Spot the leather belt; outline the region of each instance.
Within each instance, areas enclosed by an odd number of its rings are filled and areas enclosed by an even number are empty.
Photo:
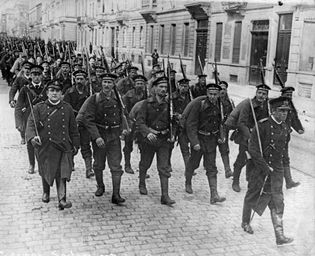
[[[169,131],[169,129],[165,129],[165,130],[158,131],[152,128],[149,128],[151,132],[157,135],[166,135]]]
[[[198,133],[205,136],[217,135],[219,132],[219,130],[218,130],[214,132],[207,132],[199,130]]]
[[[120,125],[111,126],[107,126],[99,124],[96,124],[97,126],[106,130],[111,129],[120,128]]]

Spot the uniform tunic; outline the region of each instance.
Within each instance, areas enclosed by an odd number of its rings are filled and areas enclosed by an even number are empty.
[[[73,165],[72,156],[73,155],[72,151],[73,147],[79,148],[79,135],[76,120],[72,108],[68,103],[62,101],[56,105],[51,104],[47,99],[46,101],[38,104],[34,108],[34,112],[35,120],[30,116],[28,120],[26,135],[27,141],[30,141],[36,135],[35,128],[35,122],[37,124],[39,135],[43,144],[37,148],[37,157],[39,165],[39,173],[51,187],[54,180],[60,171],[60,178],[70,180]]]
[[[170,153],[171,143],[168,142],[169,134],[169,106],[168,102],[164,101],[159,103],[155,97],[152,97],[147,99],[142,102],[137,116],[136,123],[137,130],[141,136],[140,144],[141,150],[141,157],[139,165],[139,170],[145,172],[150,168],[155,154],[157,154],[157,168],[160,176],[171,177]],[[152,132],[152,129],[158,133],[156,142],[151,142],[147,139],[147,135]]]
[[[283,177],[284,173],[283,166],[283,156],[285,151],[285,147],[287,143],[287,138],[289,134],[289,127],[284,123],[278,124],[273,118],[269,117],[268,119],[258,124],[260,137],[262,146],[263,156],[261,154],[259,147],[257,130],[254,128],[249,141],[249,145],[248,149],[252,159],[248,164],[247,172],[248,184],[248,190],[246,194],[244,203],[246,203],[261,216],[268,204],[270,208],[275,208],[278,213],[283,213],[284,208],[282,187],[283,185]],[[258,205],[256,208],[256,203],[266,175],[269,175],[264,188],[264,192],[261,197]],[[270,172],[269,166],[274,170]]]
[[[122,129],[121,123],[122,117],[122,111],[118,101],[112,91],[110,97],[106,97],[104,93],[100,92],[89,97],[84,105],[85,109],[84,114],[85,126],[91,136],[93,149],[93,157],[95,161],[94,170],[97,171],[101,171],[105,169],[105,162],[107,158],[111,173],[116,175],[121,176],[123,172],[120,164],[122,158],[120,137]],[[105,148],[99,148],[95,141],[98,138],[102,138],[105,142]]]

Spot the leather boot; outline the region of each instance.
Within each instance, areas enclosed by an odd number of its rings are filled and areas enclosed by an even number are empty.
[[[131,157],[130,152],[124,152],[125,166],[125,172],[130,174],[134,174],[134,171],[131,166],[130,159]]]
[[[29,165],[28,172],[30,174],[34,174],[35,173],[34,166],[35,165]]]
[[[231,170],[230,166],[229,155],[221,155],[222,161],[224,166],[225,172],[225,177],[228,178],[232,176],[233,176],[233,172]]]
[[[286,184],[286,188],[289,189],[290,189],[294,187],[296,187],[300,185],[300,182],[294,182],[292,179],[290,167],[284,167],[284,176]]]
[[[92,158],[86,158],[84,159],[86,171],[86,178],[90,178],[95,175],[94,174],[94,173],[92,169]]]
[[[214,204],[218,202],[223,202],[227,199],[225,197],[221,197],[218,195],[217,188],[217,179],[218,178],[214,177],[207,176],[211,194],[210,203],[210,204]]]
[[[43,189],[42,202],[47,203],[50,201],[50,187],[49,185],[43,177],[42,178],[42,183]]]
[[[283,214],[277,214],[275,209],[271,209],[270,211],[271,213],[271,217],[275,233],[276,239],[276,244],[279,246],[286,245],[291,243],[295,240],[293,238],[285,237],[283,233]]]
[[[146,175],[146,171],[140,169],[139,174],[139,190],[140,194],[145,195],[149,194],[148,193],[146,186],[146,181],[145,183]]]
[[[244,202],[243,206],[242,221],[242,222],[241,226],[245,232],[250,233],[248,234],[253,234],[254,232],[251,226],[250,227],[250,222],[252,210],[250,206],[249,206],[245,200],[246,200],[246,196]]]
[[[240,175],[241,173],[241,169],[237,168],[234,167],[233,178],[232,189],[236,192],[240,192],[241,190],[239,182]]]
[[[175,204],[175,201],[170,198],[168,192],[168,177],[162,176],[160,176],[161,190],[162,194],[161,199],[161,204],[164,204],[170,206],[173,204]]]
[[[186,167],[185,176],[185,191],[189,194],[193,194],[192,185],[192,178],[193,174],[190,168]]]
[[[103,195],[105,191],[105,186],[103,182],[103,171],[99,171],[95,170],[95,177],[97,184],[97,189],[95,193],[95,196],[99,196],[98,197]]]
[[[64,210],[66,208],[70,208],[72,207],[72,203],[70,201],[66,201],[66,181],[65,179],[57,178],[56,181],[57,188],[57,192],[59,204],[58,206],[59,210]]]
[[[113,191],[112,198],[111,202],[118,205],[125,202],[125,199],[120,196],[120,190],[121,180],[121,176],[115,175],[114,177],[112,174],[112,181]]]

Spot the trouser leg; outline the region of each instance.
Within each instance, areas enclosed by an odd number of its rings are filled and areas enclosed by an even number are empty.
[[[48,203],[50,199],[50,187],[49,185],[46,181],[44,177],[40,177],[42,178],[42,184],[43,190],[42,201],[46,203]]]

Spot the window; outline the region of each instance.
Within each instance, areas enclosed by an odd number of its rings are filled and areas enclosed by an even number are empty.
[[[136,35],[135,31],[136,33],[136,29],[134,26],[132,29],[132,47],[136,47],[136,46],[135,40],[136,42],[135,38],[135,33]]]
[[[182,48],[183,46],[182,52],[184,56],[188,56],[189,54],[189,23],[184,23],[183,36],[183,41]]]
[[[165,39],[164,34],[164,25],[160,25],[160,41],[159,39],[160,43],[160,52],[163,54],[165,54],[164,50],[165,51],[164,47],[165,49],[164,37]]]
[[[152,53],[154,48],[154,27],[152,24],[149,29],[149,33],[148,48],[148,52]]]
[[[241,36],[242,22],[240,21],[236,22],[235,21],[234,35],[233,46],[232,59],[232,63],[239,63],[240,52]]]
[[[215,59],[216,61],[220,61],[221,59],[221,54],[222,38],[222,32],[223,24],[221,23],[217,23],[216,26],[216,30],[215,47]]]
[[[140,33],[139,42],[140,48],[143,48],[143,26],[141,26],[140,29]]]
[[[170,33],[170,53],[171,55],[175,55],[176,43],[176,24],[171,24]]]

